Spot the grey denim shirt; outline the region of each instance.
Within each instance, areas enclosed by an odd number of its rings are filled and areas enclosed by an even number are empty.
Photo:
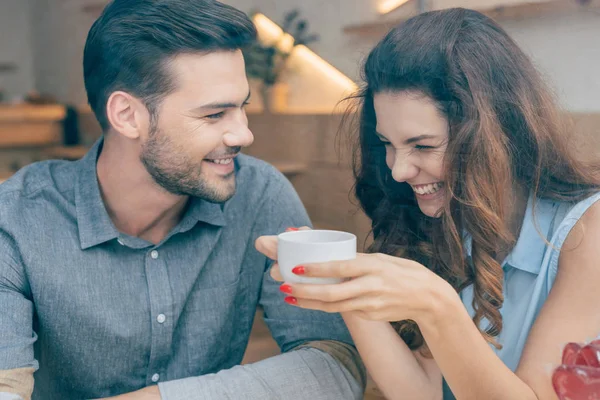
[[[125,393],[158,383],[173,381],[161,388],[162,397],[177,398],[177,393],[190,390],[190,377],[205,376],[240,364],[247,345],[256,307],[262,305],[269,328],[283,353],[307,341],[328,339],[351,344],[351,339],[339,315],[304,310],[285,304],[277,282],[272,280],[267,271],[271,262],[255,250],[254,242],[258,236],[281,233],[288,226],[310,225],[305,210],[288,180],[266,163],[241,154],[236,160],[237,191],[233,198],[221,206],[192,197],[180,223],[158,245],[118,232],[110,220],[101,198],[96,172],[96,162],[103,143],[101,139],[83,159],[74,162],[47,161],[29,165],[0,186],[0,370],[30,367],[36,368],[33,400],[100,398]],[[271,366],[284,375],[301,366],[297,361],[285,361],[286,354]],[[332,391],[321,398],[332,398],[342,380],[331,379]],[[290,399],[301,394],[302,382],[289,388]],[[239,383],[259,381],[269,378],[258,376]],[[311,360],[305,358],[309,378]],[[346,392],[359,393],[355,385]],[[196,388],[205,381],[195,381]]]

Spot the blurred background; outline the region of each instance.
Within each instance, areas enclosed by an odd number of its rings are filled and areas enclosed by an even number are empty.
[[[350,231],[358,235],[361,249],[368,241],[369,221],[357,208],[349,195],[353,183],[346,146],[336,146],[336,137],[344,105],[338,102],[358,88],[360,62],[389,28],[423,11],[459,6],[476,9],[496,19],[532,58],[555,90],[567,116],[573,120],[573,142],[583,158],[598,156],[600,148],[600,0],[229,0],[224,2],[241,9],[253,17],[260,35],[260,43],[245,51],[253,95],[248,111],[250,126],[255,135],[255,144],[245,152],[273,163],[292,181],[304,203],[316,227]],[[87,105],[82,76],[82,53],[88,30],[109,1],[105,0],[0,0],[0,181],[7,179],[17,170],[32,162],[50,158],[79,159],[102,133]],[[261,319],[260,309],[245,362],[251,362],[277,353],[277,349]],[[377,389],[370,385],[366,398],[378,398]]]

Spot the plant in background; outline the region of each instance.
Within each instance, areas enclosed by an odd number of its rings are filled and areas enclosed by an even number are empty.
[[[276,40],[266,43],[262,43],[259,39],[244,49],[244,54],[246,65],[246,70],[249,77],[257,79],[261,82],[261,92],[266,111],[270,111],[270,93],[273,86],[279,82],[282,74],[286,68],[287,61],[296,46],[303,45],[307,45],[318,40],[319,36],[315,34],[310,34],[308,30],[309,24],[305,19],[301,18],[299,10],[293,10],[285,14],[282,26],[283,31],[291,36],[291,43],[288,35],[283,35]]]

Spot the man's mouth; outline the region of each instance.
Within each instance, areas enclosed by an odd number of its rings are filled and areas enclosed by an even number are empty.
[[[223,158],[219,159],[206,159],[204,160],[212,163],[221,165],[225,165],[229,164],[233,162],[233,158]]]

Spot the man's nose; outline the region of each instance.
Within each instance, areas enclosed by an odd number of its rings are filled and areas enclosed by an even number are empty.
[[[253,143],[254,137],[247,125],[240,125],[224,134],[223,141],[224,144],[229,147],[248,147]]]

